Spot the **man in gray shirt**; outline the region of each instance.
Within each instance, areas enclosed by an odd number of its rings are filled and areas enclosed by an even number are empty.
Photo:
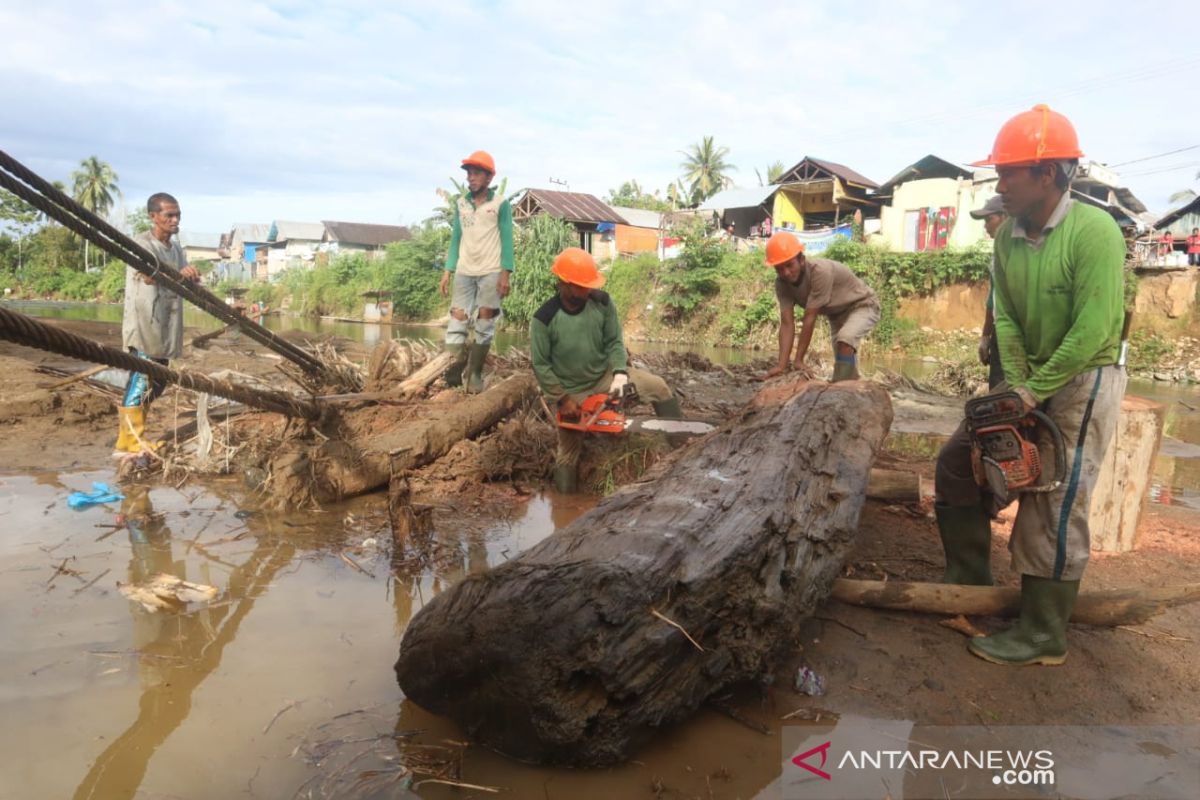
[[[766,260],[777,272],[775,291],[780,307],[779,356],[778,365],[767,373],[767,379],[782,374],[791,367],[798,371],[807,372],[804,362],[818,316],[827,316],[830,322],[835,358],[832,382],[858,379],[856,355],[862,340],[879,322],[882,313],[875,292],[842,263],[831,260],[805,257],[803,244],[790,232],[778,232],[771,237],[766,248]],[[796,339],[794,309],[798,305],[805,309],[794,362],[790,355]]]
[[[183,331],[183,302],[181,297],[131,267],[127,266],[122,331],[123,346],[137,356],[163,364],[182,355]],[[181,247],[173,237],[178,233],[181,216],[178,200],[166,193],[156,193],[148,199],[147,208],[152,228],[133,239],[151,254],[161,264],[178,270],[187,280],[198,281],[198,271],[187,263]],[[113,456],[117,457],[154,447],[144,437],[146,408],[166,387],[141,373],[131,373],[119,411],[119,433]]]

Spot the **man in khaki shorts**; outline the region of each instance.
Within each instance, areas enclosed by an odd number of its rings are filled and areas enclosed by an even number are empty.
[[[776,270],[775,293],[780,306],[779,356],[778,365],[767,373],[767,379],[782,374],[791,366],[798,371],[808,372],[804,363],[818,316],[826,316],[830,322],[835,358],[832,382],[858,379],[857,352],[862,340],[878,324],[881,314],[879,302],[873,290],[844,265],[833,260],[805,257],[803,244],[790,232],[778,232],[769,239],[766,249],[766,262]],[[798,305],[805,309],[794,361],[790,358],[795,338],[794,308]]]

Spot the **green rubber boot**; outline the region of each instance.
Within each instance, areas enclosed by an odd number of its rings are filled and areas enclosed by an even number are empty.
[[[849,380],[858,380],[860,376],[858,371],[856,358],[850,361],[844,361],[840,358],[836,358],[831,383]]]
[[[1023,574],[1019,620],[1012,628],[990,636],[974,638],[968,642],[968,649],[977,656],[990,662],[1003,665],[1059,665],[1065,662],[1067,651],[1066,628],[1079,590],[1079,581],[1061,581]]]
[[[670,399],[651,403],[656,416],[665,419],[683,419],[683,412],[680,403],[677,397],[672,396]]]
[[[469,356],[467,364],[466,376],[468,393],[475,394],[482,392],[484,388],[484,381],[482,373],[487,355],[490,348],[490,343],[486,344],[472,344],[469,349]]]
[[[575,494],[577,490],[577,466],[573,465],[562,465],[556,464],[553,469],[553,480],[556,491],[560,494],[567,495]]]
[[[978,505],[960,507],[937,505],[935,509],[939,532],[947,561],[942,583],[953,584],[991,586],[993,582],[990,566],[991,527],[987,513]]]
[[[452,355],[451,364],[443,375],[444,380],[449,387],[458,387],[462,385],[462,375],[467,364],[468,356],[465,344],[460,343],[452,344],[447,343],[445,350]]]

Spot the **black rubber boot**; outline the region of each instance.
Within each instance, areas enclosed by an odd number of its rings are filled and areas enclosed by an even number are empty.
[[[652,406],[657,417],[667,419],[683,419],[683,412],[678,398],[674,396],[667,400],[653,402]]]
[[[946,566],[943,583],[967,585],[993,585],[993,580],[990,567],[990,552],[991,534],[990,519],[984,510],[978,505],[960,507],[937,505],[935,509],[939,531],[945,552]]]
[[[446,352],[451,353],[452,359],[451,364],[443,375],[444,380],[449,387],[458,387],[462,385],[462,377],[464,369],[467,365],[468,355],[465,344],[446,344]]]
[[[484,388],[483,369],[490,347],[490,343],[486,344],[472,344],[469,349],[469,355],[466,372],[467,392],[473,394],[482,392]]]
[[[1019,622],[1009,629],[991,636],[974,638],[968,641],[968,649],[977,656],[993,663],[1005,665],[1029,665],[1033,664],[1058,665],[1065,662],[1067,651],[1066,628],[1079,590],[1079,581],[1063,581],[1023,574]]]
[[[556,464],[553,469],[553,480],[556,491],[560,494],[567,495],[575,494],[577,490],[577,466],[573,465],[562,465]]]
[[[857,367],[856,359],[848,362],[836,359],[831,382],[838,382],[848,380],[858,380],[860,377]]]

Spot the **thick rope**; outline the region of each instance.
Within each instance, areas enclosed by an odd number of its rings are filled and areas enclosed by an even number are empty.
[[[237,312],[202,286],[186,279],[175,269],[162,263],[144,248],[97,216],[0,149],[0,169],[12,174],[0,173],[0,185],[100,248],[216,317],[245,331],[248,336],[312,373],[324,372],[324,364],[312,354],[291,343]]]
[[[275,391],[256,389],[194,373],[175,370],[115,348],[105,346],[0,306],[0,339],[70,357],[145,374],[158,381],[177,385],[198,392],[215,395],[256,408],[289,416],[315,420],[321,416],[321,410],[317,403]]]

